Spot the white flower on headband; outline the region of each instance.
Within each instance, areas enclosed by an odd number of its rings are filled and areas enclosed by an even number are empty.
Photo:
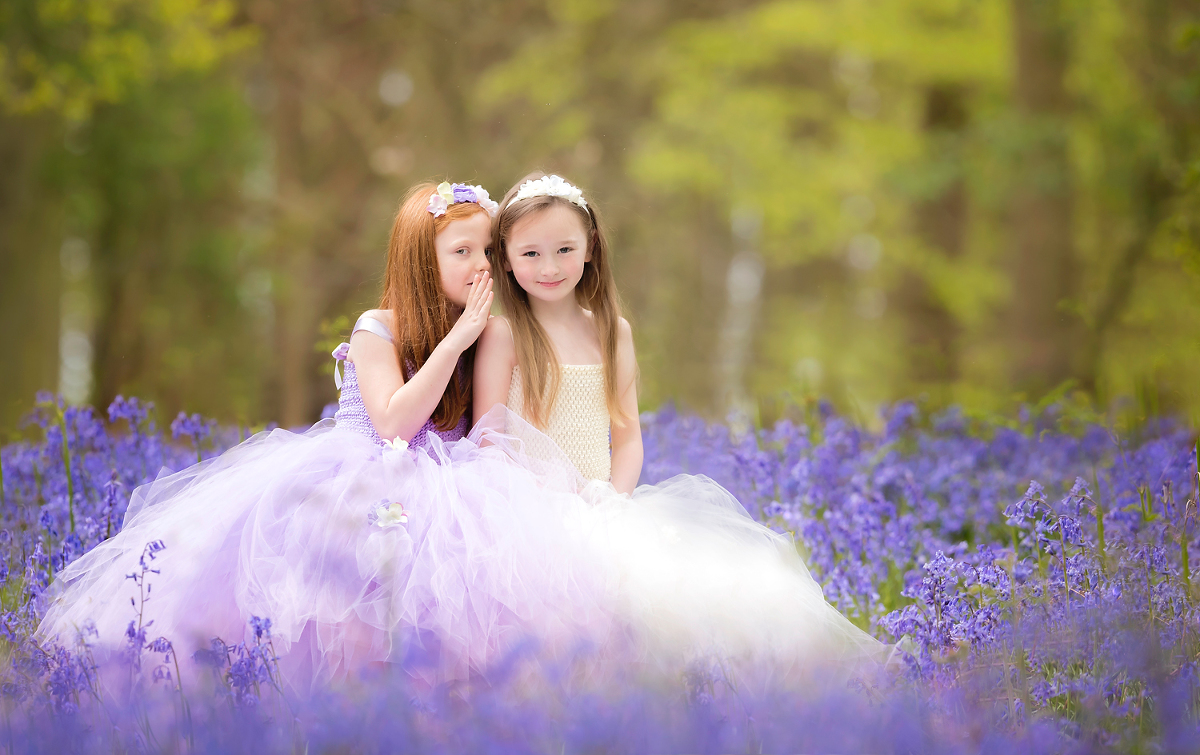
[[[427,209],[435,218],[444,215],[449,206],[458,203],[476,203],[492,217],[497,214],[499,207],[495,201],[491,200],[488,192],[479,185],[453,184],[442,182],[430,196]]]
[[[582,191],[557,175],[550,175],[541,178],[527,181],[520,186],[513,202],[535,197],[543,196],[562,197],[584,209],[587,209],[587,204],[583,197]]]
[[[495,217],[499,210],[499,204],[495,201],[491,199],[488,192],[479,185],[472,187],[477,197],[476,203],[486,211],[490,217]]]

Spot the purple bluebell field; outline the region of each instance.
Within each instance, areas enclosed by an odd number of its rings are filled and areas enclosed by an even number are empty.
[[[1064,404],[1024,409],[1016,417],[983,419],[953,409],[929,415],[910,402],[891,406],[878,433],[818,405],[800,422],[786,421],[742,435],[668,407],[642,416],[646,455],[643,482],[658,482],[681,472],[708,475],[732,491],[752,515],[780,532],[791,532],[828,600],[865,630],[897,647],[887,668],[868,678],[833,678],[804,690],[739,687],[716,667],[696,667],[678,679],[608,676],[602,685],[575,684],[570,662],[537,662],[537,647],[522,647],[471,689],[416,690],[399,674],[382,669],[340,687],[299,695],[282,689],[273,657],[269,617],[253,618],[252,639],[183,657],[142,622],[135,599],[121,657],[97,662],[87,631],[72,646],[40,646],[33,638],[45,592],[56,571],[119,529],[131,492],[166,468],[178,470],[236,444],[246,433],[182,414],[162,432],[148,403],[118,397],[105,416],[43,396],[17,439],[0,449],[0,614],[2,746],[14,752],[148,750],[182,751],[687,752],[1179,752],[1200,750],[1197,605],[1191,565],[1198,488],[1196,432],[1167,420],[1152,420],[1118,432]],[[169,545],[153,542],[130,580],[131,595],[154,581],[156,552]],[[97,678],[113,663],[127,682],[118,696],[104,694]],[[210,683],[181,688],[182,664],[201,664]]]

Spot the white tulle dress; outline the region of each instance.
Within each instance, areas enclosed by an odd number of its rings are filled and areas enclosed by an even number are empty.
[[[511,410],[499,405],[466,436],[464,423],[445,432],[427,424],[406,446],[384,444],[367,419],[352,362],[347,362],[338,415],[300,434],[281,430],[261,433],[212,460],[160,478],[135,490],[121,531],[68,566],[55,582],[38,636],[69,641],[84,624],[95,623],[101,650],[119,650],[134,614],[138,587],[129,579],[147,542],[161,541],[141,618],[150,636],[169,638],[184,662],[216,636],[230,643],[246,639],[251,616],[270,618],[275,652],[287,683],[300,689],[382,664],[397,664],[426,685],[482,678],[515,647],[533,642],[544,661],[587,648],[604,661],[673,667],[706,656],[757,661],[784,669],[836,657],[855,659],[877,655],[880,646],[828,605],[788,539],[754,522],[728,492],[706,477],[682,476],[620,496],[608,482],[608,425],[599,366],[567,366],[546,434],[521,419],[517,373]],[[382,323],[362,317],[356,327],[391,339]]]
[[[677,666],[698,659],[730,660],[744,667],[771,669],[775,677],[829,663],[874,663],[883,659],[888,648],[852,624],[825,601],[821,589],[803,563],[793,541],[755,521],[730,493],[707,476],[679,475],[658,485],[640,485],[631,496],[618,494],[611,484],[610,420],[604,395],[602,365],[563,365],[559,393],[541,433],[522,418],[522,383],[519,368],[515,368],[506,407],[498,407],[477,426],[505,427],[505,435],[492,439],[519,467],[555,470],[554,482],[577,490],[583,503],[579,513],[592,558],[599,558],[615,590],[610,608],[618,625],[631,630],[641,656],[659,665]]]

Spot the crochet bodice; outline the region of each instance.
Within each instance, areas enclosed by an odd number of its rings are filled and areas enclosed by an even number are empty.
[[[334,418],[338,427],[344,427],[360,433],[371,439],[379,446],[383,446],[383,440],[378,434],[366,410],[362,397],[354,363],[347,359],[349,344],[343,343],[332,353],[335,359],[344,363],[345,374],[343,379],[335,370],[335,383],[340,389],[338,408]],[[456,426],[448,431],[439,431],[432,420],[428,420],[408,442],[409,447],[424,448],[428,446],[429,434],[435,434],[445,441],[459,440],[465,436],[469,429],[469,419],[465,414]],[[367,330],[391,342],[391,334],[382,323],[364,315],[357,321],[353,332]]]
[[[561,365],[562,373],[557,397],[549,412],[544,432],[575,465],[583,477],[594,480],[608,481],[611,477],[610,417],[605,400],[603,366],[598,364],[584,365]],[[524,419],[523,385],[519,368],[514,366],[507,402],[508,409]],[[520,438],[524,428],[510,426],[506,431]]]

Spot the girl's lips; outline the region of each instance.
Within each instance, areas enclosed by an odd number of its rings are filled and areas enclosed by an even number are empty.
[[[565,279],[560,280],[552,282],[538,282],[538,286],[539,285],[546,288],[552,288],[556,287],[562,283]]]

